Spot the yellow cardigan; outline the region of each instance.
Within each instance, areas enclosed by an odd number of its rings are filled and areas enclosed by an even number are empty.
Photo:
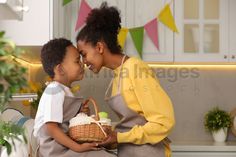
[[[141,115],[145,117],[148,122],[143,126],[134,126],[130,131],[122,133],[117,133],[118,143],[148,144],[146,143],[154,144],[159,142],[165,138],[173,127],[175,123],[173,107],[171,101],[168,96],[162,88],[159,83],[154,73],[148,65],[139,59],[131,57],[123,64],[122,77],[122,82],[121,93],[128,107]],[[121,67],[114,70],[115,75],[113,83],[112,91],[112,95],[116,95],[118,91],[117,87],[118,83],[119,74]]]

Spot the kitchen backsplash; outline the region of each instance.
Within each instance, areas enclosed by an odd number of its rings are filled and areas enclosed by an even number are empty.
[[[176,120],[176,125],[169,138],[174,141],[201,141],[212,140],[211,135],[205,131],[203,122],[205,113],[209,110],[216,106],[227,111],[230,111],[236,108],[236,68],[211,68],[191,67],[185,66],[187,67],[159,67],[154,69],[155,73],[158,77],[162,86],[171,98],[174,107]],[[107,111],[114,122],[118,120],[117,116],[111,111],[104,100],[104,94],[112,76],[112,70],[104,69],[97,75],[93,74],[89,71],[86,71],[85,78],[81,81],[75,83],[79,83],[81,87],[80,94],[86,97],[94,97],[98,102],[101,111]],[[31,80],[36,81],[44,80],[45,76],[41,68],[36,68],[35,70],[31,70],[30,75]],[[229,140],[236,140],[236,139],[230,132],[229,136]]]

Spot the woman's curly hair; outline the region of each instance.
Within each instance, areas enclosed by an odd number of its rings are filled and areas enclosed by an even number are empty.
[[[121,27],[121,20],[119,11],[114,7],[108,7],[107,3],[103,2],[100,7],[101,8],[96,8],[91,11],[88,16],[86,20],[86,24],[77,35],[76,39],[77,43],[79,40],[87,42],[90,42],[94,47],[97,43],[97,42],[101,41],[105,42],[111,53],[121,53],[121,47],[118,43],[117,36]]]

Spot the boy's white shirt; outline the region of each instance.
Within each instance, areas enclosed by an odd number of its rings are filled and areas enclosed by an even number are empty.
[[[75,97],[74,96],[74,95],[68,87],[56,81],[52,81],[54,82],[49,83],[45,89],[42,95],[39,103],[37,112],[35,120],[34,129],[34,133],[33,133],[35,137],[39,136],[39,131],[42,126],[47,122],[55,122],[62,123],[63,117],[63,105],[65,96]]]

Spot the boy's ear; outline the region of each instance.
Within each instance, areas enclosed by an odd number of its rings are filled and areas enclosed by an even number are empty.
[[[55,74],[64,75],[65,73],[63,68],[61,64],[59,64],[57,65],[56,66],[54,69],[54,72]]]
[[[96,47],[97,48],[99,53],[102,54],[104,51],[104,43],[102,42],[97,42]]]

